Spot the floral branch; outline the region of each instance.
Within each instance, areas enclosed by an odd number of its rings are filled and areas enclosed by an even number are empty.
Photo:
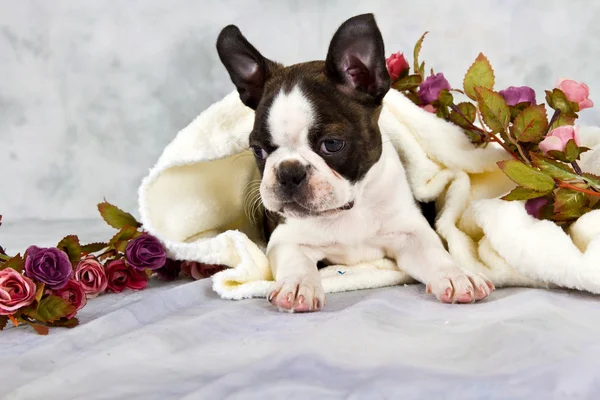
[[[159,240],[143,231],[141,224],[131,215],[105,201],[97,206],[103,219],[118,231],[109,241],[82,245],[76,235],[65,236],[55,247],[43,248],[29,246],[24,255],[8,256],[0,247],[0,291],[7,295],[0,297],[0,331],[4,329],[9,321],[15,326],[25,323],[41,335],[47,335],[50,327],[61,327],[72,328],[78,325],[77,313],[84,307],[89,299],[110,292],[119,293],[126,289],[139,290],[146,288],[150,276],[155,275],[164,280],[172,280],[179,276],[180,272],[195,279],[205,278],[223,269],[225,267],[185,261],[167,259],[166,252]]]
[[[463,77],[463,89],[453,89],[442,73],[424,75],[425,63],[418,60],[425,34],[418,41],[414,49],[413,75],[403,53],[394,53],[386,62],[392,82],[392,88],[401,92],[421,108],[462,128],[474,146],[485,146],[492,142],[503,148],[513,159],[498,163],[499,167],[518,187],[502,198],[507,201],[524,200],[528,212],[537,218],[551,220],[562,226],[567,226],[589,211],[600,208],[600,177],[583,171],[577,162],[581,154],[589,149],[581,146],[575,122],[580,111],[593,106],[587,85],[570,80],[558,80],[554,88],[545,92],[546,104],[538,104],[535,91],[527,86],[516,87],[512,86],[500,91],[494,91],[495,73],[488,59],[481,52]],[[464,101],[456,102],[453,96],[464,97]],[[552,109],[552,116],[548,122],[547,109]]]

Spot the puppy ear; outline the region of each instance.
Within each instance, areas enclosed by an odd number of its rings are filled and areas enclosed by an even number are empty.
[[[338,84],[344,85],[351,90],[365,93],[379,105],[390,87],[390,79],[386,67],[384,45],[381,33],[372,14],[363,14],[349,19],[340,26],[334,35],[330,44],[326,60],[326,72],[330,80]]]
[[[222,30],[218,37],[216,45],[219,58],[226,68],[232,81],[236,87],[243,103],[252,109],[256,109],[262,96],[265,84],[273,72],[279,65],[263,57],[255,47],[250,44],[235,25],[229,25]]]

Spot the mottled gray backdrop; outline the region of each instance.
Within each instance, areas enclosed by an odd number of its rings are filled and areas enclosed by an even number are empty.
[[[600,78],[597,64],[600,53],[600,1],[441,0],[341,1],[297,0],[244,1],[156,0],[119,1],[95,0],[0,0],[0,211],[6,221],[35,218],[52,219],[96,217],[95,204],[104,197],[129,210],[137,211],[136,192],[139,182],[177,131],[206,107],[233,89],[213,47],[221,27],[235,22],[265,56],[287,63],[324,58],[330,37],[338,25],[349,16],[374,11],[386,40],[386,53],[401,50],[411,53],[414,42],[426,30],[431,31],[422,51],[429,66],[444,72],[454,86],[460,86],[463,74],[480,50],[486,53],[496,70],[498,89],[508,85],[529,85],[539,91],[552,85],[557,77],[568,77],[589,83],[593,99],[600,103]],[[583,123],[600,125],[600,112],[587,109],[582,116]]]

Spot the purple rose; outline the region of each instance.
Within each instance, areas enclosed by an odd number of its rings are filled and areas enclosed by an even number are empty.
[[[548,204],[548,200],[542,197],[540,198],[530,199],[526,201],[525,206],[527,213],[532,216],[538,219],[542,219],[541,214],[543,207]]]
[[[63,288],[67,283],[72,272],[72,267],[69,259],[66,253],[56,248],[39,248],[35,246],[30,246],[26,252],[27,255],[25,265],[26,276],[39,281],[45,283],[48,288],[55,290]]]
[[[437,73],[439,74],[429,76],[423,81],[419,87],[418,94],[420,99],[422,103],[429,104],[437,100],[438,100],[440,93],[443,89],[450,90],[451,86],[442,73]]]
[[[499,92],[509,106],[514,106],[520,103],[527,102],[532,105],[536,105],[535,91],[531,88],[526,86],[517,87],[511,86],[506,89]]]
[[[166,252],[158,239],[146,233],[129,242],[126,249],[126,256],[127,260],[132,267],[139,270],[149,269],[152,270],[156,270],[162,267],[166,261]]]
[[[156,270],[156,272],[159,278],[166,281],[170,281],[175,279],[180,275],[182,261],[170,259],[167,259],[163,267]]]

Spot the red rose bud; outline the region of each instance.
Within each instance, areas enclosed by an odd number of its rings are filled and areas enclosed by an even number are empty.
[[[393,82],[402,76],[402,75],[409,70],[409,65],[404,56],[402,52],[397,52],[386,59],[386,66],[392,82]]]
[[[125,261],[120,259],[116,260],[111,260],[107,262],[105,267],[107,279],[107,289],[115,293],[119,293],[123,291],[127,286],[128,281],[129,277],[128,267]]]
[[[170,281],[175,279],[180,275],[182,261],[170,259],[167,259],[165,265],[156,271],[158,278],[166,281]]]
[[[211,264],[207,264],[190,261],[184,261],[181,265],[181,270],[183,274],[196,280],[207,278],[227,268],[227,266],[221,265]]]
[[[129,278],[127,282],[127,288],[134,290],[141,290],[145,288],[148,284],[149,278],[145,271],[139,270],[133,268],[129,268],[128,273],[129,271]]]
[[[70,319],[74,317],[78,311],[86,305],[86,294],[81,284],[75,280],[71,279],[67,283],[63,288],[56,290],[52,292],[53,295],[61,297],[75,307],[75,311],[72,313],[66,316],[66,318]]]

